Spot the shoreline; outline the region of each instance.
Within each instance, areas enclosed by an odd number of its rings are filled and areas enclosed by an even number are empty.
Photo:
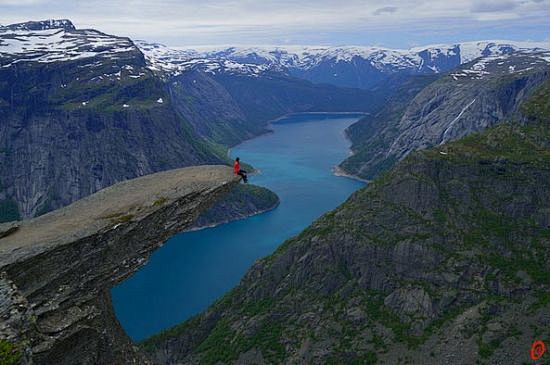
[[[349,174],[347,173],[341,168],[337,165],[333,167],[332,171],[334,176],[344,177],[363,182],[367,184],[371,182],[371,180],[367,180],[354,175]]]
[[[355,153],[352,148],[353,143],[350,137],[349,132],[349,127],[358,122],[356,122],[345,128],[343,132],[345,138],[350,144],[348,148],[348,156],[337,165],[332,168],[333,175],[341,177],[346,177],[354,180],[363,182],[366,184],[370,183],[371,180],[364,179],[356,175],[350,174],[344,171],[339,165],[348,158],[354,155]],[[366,115],[370,115],[370,113],[366,113]]]

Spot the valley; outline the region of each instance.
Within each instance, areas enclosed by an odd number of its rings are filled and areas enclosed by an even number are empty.
[[[158,364],[532,364],[528,349],[536,338],[548,341],[550,250],[550,42],[535,42],[496,40],[458,41],[403,49],[378,46],[324,45],[167,46],[74,25],[69,19],[57,19],[0,25],[0,361],[3,365]],[[237,155],[253,173],[250,185],[240,184],[228,166]]]
[[[168,241],[165,246],[156,252],[147,266],[132,277],[113,289],[113,301],[117,316],[130,336],[138,341],[176,324],[205,309],[216,299],[237,284],[248,268],[258,259],[271,253],[280,243],[298,233],[323,213],[335,207],[346,199],[348,195],[364,185],[357,181],[333,175],[332,168],[347,156],[349,144],[344,135],[345,128],[356,121],[361,116],[330,114],[295,114],[272,124],[273,132],[246,142],[232,149],[230,154],[234,157],[239,156],[259,169],[259,174],[250,177],[250,183],[265,187],[277,194],[280,202],[276,209],[266,213],[215,227],[181,234]]]

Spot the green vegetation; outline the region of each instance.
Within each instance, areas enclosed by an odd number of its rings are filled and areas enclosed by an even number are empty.
[[[162,197],[158,198],[158,199],[154,201],[153,206],[160,206],[164,205],[167,201],[168,199],[165,197]]]
[[[259,324],[257,332],[251,337],[236,333],[231,327],[227,319],[221,318],[206,339],[196,348],[201,360],[201,364],[215,364],[219,362],[228,363],[237,359],[239,355],[253,348],[256,348],[261,350],[266,360],[271,363],[281,363],[285,354],[284,346],[279,342],[282,335],[283,327],[280,322],[268,320],[264,320]]]
[[[114,224],[121,223],[125,223],[131,221],[131,220],[134,216],[135,215],[129,213],[127,214],[122,212],[118,212],[100,217],[100,219],[108,219],[112,221],[110,222]]]
[[[498,160],[512,162],[532,163],[541,164],[550,162],[550,149],[544,147],[544,142],[550,140],[550,128],[542,124],[530,124],[526,126],[509,123],[504,123],[480,133],[472,134],[458,141],[449,143],[443,146],[430,150],[419,152],[430,158],[445,160],[457,163],[464,163],[474,161],[493,161]],[[440,154],[442,150],[447,154]],[[513,170],[508,173],[514,173]]]
[[[232,338],[234,337],[234,333],[231,329],[227,320],[222,319],[217,322],[215,327],[211,330],[209,335],[197,348],[197,352],[201,353],[201,363],[208,364],[214,364],[218,362],[226,363],[236,358],[237,354],[234,347],[231,343]]]
[[[135,216],[132,214],[123,214],[125,215],[121,215],[113,219],[112,218],[112,223],[118,224],[123,223],[129,222]]]
[[[14,200],[10,199],[7,199],[0,201],[0,223],[18,220],[21,218],[17,204]]]
[[[523,104],[521,109],[524,114],[530,118],[541,121],[546,122],[550,122],[550,81],[546,81],[539,89],[535,91],[533,95]]]
[[[479,354],[482,358],[486,359],[489,358],[500,345],[500,341],[496,340],[494,340],[486,344],[481,341],[478,342],[479,350]]]
[[[274,302],[273,298],[267,298],[256,301],[251,301],[246,304],[241,308],[241,312],[245,315],[250,316],[254,316],[260,314],[269,312],[270,309],[273,308]]]
[[[434,218],[437,224],[443,225],[445,224],[447,220],[447,216],[445,212],[441,209],[436,209],[434,212]]]
[[[101,70],[97,69],[87,75],[80,74],[64,87],[56,89],[48,95],[48,101],[62,110],[87,110],[94,109],[106,113],[120,112],[128,110],[122,106],[126,104],[130,106],[132,110],[144,110],[159,107],[165,107],[168,100],[161,104],[157,103],[159,96],[164,96],[165,93],[161,82],[150,75],[145,75],[139,78],[131,78],[123,75],[119,80],[115,76],[107,77],[99,76],[102,70],[106,74],[110,74],[113,70],[109,64],[104,64]]]
[[[17,364],[23,355],[17,345],[14,344],[4,339],[0,339],[0,364],[5,365],[13,365]]]
[[[200,323],[200,316],[196,316],[192,317],[184,322],[164,330],[159,333],[144,340],[139,345],[143,350],[148,351],[152,351],[157,348],[158,345],[171,338],[177,337],[179,335],[187,331],[191,331],[198,327]]]

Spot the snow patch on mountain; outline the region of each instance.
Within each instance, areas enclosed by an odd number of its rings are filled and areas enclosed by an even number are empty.
[[[456,65],[467,63],[482,57],[501,56],[515,52],[533,52],[545,57],[541,51],[550,50],[550,42],[518,42],[492,41],[467,42],[449,45],[449,44],[432,45],[407,49],[392,49],[377,47],[353,46],[334,47],[330,46],[274,46],[214,47],[210,46],[170,48],[159,44],[136,41],[138,46],[146,56],[153,70],[169,70],[179,72],[199,65],[205,70],[212,73],[225,71],[257,74],[273,68],[281,70],[299,70],[306,71],[326,62],[333,64],[344,63],[349,64],[361,59],[382,72],[408,71],[412,72],[439,73],[450,69],[448,60],[456,60]]]
[[[474,59],[474,61],[467,63],[449,75],[457,82],[460,78],[481,79],[493,73],[504,74],[506,73],[511,74],[525,73],[532,70],[536,67],[546,67],[550,62],[550,51],[544,50],[540,48],[522,48],[510,53],[497,53],[483,57]]]
[[[69,61],[100,56],[102,57],[117,58],[127,52],[137,51],[135,45],[127,38],[117,37],[105,34],[95,30],[76,30],[70,21],[64,20],[52,20],[40,22],[30,22],[0,27],[0,67],[6,67],[21,62],[39,62],[44,63],[62,61]]]
[[[136,44],[145,56],[149,69],[155,72],[166,72],[173,76],[177,76],[183,72],[194,69],[198,69],[207,73],[214,74],[224,72],[254,76],[257,76],[266,71],[273,68],[269,65],[260,65],[252,63],[242,63],[227,59],[212,59],[204,57],[195,50],[173,49],[157,43],[151,43],[140,40],[136,40]]]

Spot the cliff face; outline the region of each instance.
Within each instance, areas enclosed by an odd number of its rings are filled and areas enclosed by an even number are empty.
[[[278,196],[273,192],[266,188],[258,186],[246,184],[240,184],[234,188],[223,198],[218,201],[200,215],[194,224],[194,228],[198,228],[221,224],[227,222],[240,219],[271,210],[276,208],[280,202]]]
[[[534,338],[547,338],[550,326],[548,296],[550,205],[549,129],[547,122],[522,126],[507,124],[431,150],[413,153],[388,173],[354,194],[342,206],[324,216],[299,235],[283,244],[273,255],[258,262],[245,276],[240,285],[199,316],[145,342],[143,347],[161,363],[191,363],[202,364],[229,363],[245,364],[312,363],[436,363],[441,364],[520,363],[529,361],[529,349]]]
[[[171,235],[190,227],[201,212],[238,182],[233,176],[230,168],[223,166],[203,166],[169,171],[146,176],[114,185],[66,207],[34,219],[14,224],[0,225],[0,303],[0,345],[8,343],[15,348],[22,364],[148,364],[148,360],[142,356],[123,331],[114,315],[110,298],[110,288],[130,275],[146,263],[149,255]]]
[[[539,87],[550,78],[550,69],[547,61],[532,54],[513,53],[505,56],[477,60],[461,66],[438,80],[426,85],[427,78],[420,79],[414,83],[402,86],[402,92],[397,94],[377,115],[365,118],[349,129],[349,135],[353,142],[354,154],[340,165],[347,172],[366,179],[372,179],[380,172],[386,170],[414,150],[428,148],[452,141],[512,119],[523,119],[520,115],[520,105]]]
[[[125,40],[128,51],[115,53],[116,57],[98,56],[90,58],[45,63],[37,62],[22,62],[0,67],[0,168],[2,172],[0,179],[0,203],[15,202],[23,219],[33,217],[68,204],[114,183],[150,173],[181,167],[222,161],[210,147],[174,109],[164,84],[147,69],[142,55],[130,40]],[[0,64],[6,60],[0,54]]]

